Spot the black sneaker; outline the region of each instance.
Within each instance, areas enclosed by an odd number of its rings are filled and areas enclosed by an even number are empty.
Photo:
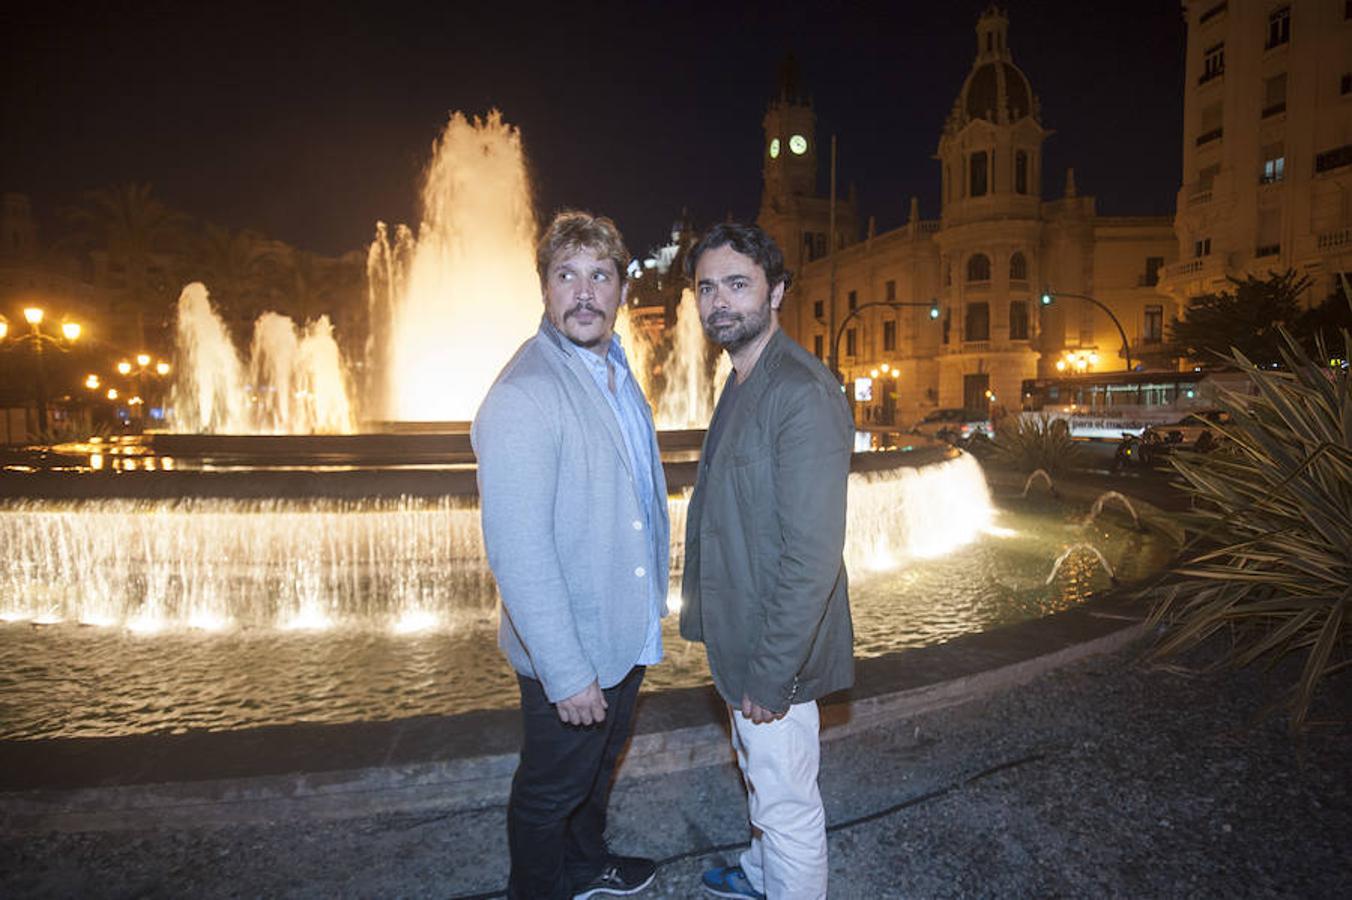
[[[609,856],[599,874],[590,882],[575,890],[573,900],[583,900],[604,895],[631,895],[643,890],[653,882],[656,872],[656,862],[650,859],[634,857]]]

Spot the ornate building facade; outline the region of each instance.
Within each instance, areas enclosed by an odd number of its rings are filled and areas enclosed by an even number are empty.
[[[1182,3],[1188,27],[1182,154],[1183,170],[1175,221],[1179,262],[1167,268],[1162,286],[1178,301],[1226,287],[1226,277],[1292,269],[1311,278],[1312,288],[1303,298],[1306,306],[1315,305],[1338,290],[1338,273],[1352,274],[1352,4],[1342,0],[1296,0],[1266,3],[1208,0]]]
[[[1081,196],[1069,171],[1060,199],[1043,200],[1042,146],[1047,136],[1031,84],[1012,59],[1005,14],[993,7],[978,19],[974,62],[939,136],[937,152],[942,206],[938,219],[924,220],[914,199],[904,226],[858,239],[857,210],[852,196],[836,207],[836,246],[830,248],[830,201],[816,185],[814,114],[799,91],[783,89],[766,113],[763,197],[758,220],[783,246],[797,279],[780,317],[789,334],[825,361],[834,362],[854,396],[858,423],[908,424],[936,407],[1018,409],[1022,381],[1066,368],[1104,372],[1127,368],[1117,324],[1095,305],[1065,296],[1044,309],[1039,300],[1044,290],[1092,296],[1111,310],[1127,335],[1133,365],[1168,366],[1161,354],[1164,324],[1178,311],[1177,303],[1157,289],[1158,274],[1178,257],[1177,241],[1169,218],[1099,216],[1092,196]]]

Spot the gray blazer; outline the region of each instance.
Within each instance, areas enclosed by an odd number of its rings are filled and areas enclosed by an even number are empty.
[[[642,507],[631,478],[632,465],[618,422],[583,362],[563,347],[564,338],[545,320],[537,334],[524,343],[495,380],[476,416],[470,437],[477,457],[482,526],[488,559],[503,602],[498,643],[517,672],[540,680],[551,703],[573,696],[596,679],[604,689],[621,681],[643,651],[653,613],[648,597],[648,548]],[[666,484],[653,432],[651,472],[642,473],[655,490],[654,525],[659,570],[656,584],[667,585],[669,534]]]
[[[739,706],[743,695],[775,713],[853,684],[853,635],[843,554],[846,520],[846,492],[854,432],[848,406],[839,385],[820,362],[779,330],[772,336],[748,379],[737,388],[724,430],[712,459],[702,459],[688,511],[680,634],[688,640],[705,642],[715,687],[728,703]]]

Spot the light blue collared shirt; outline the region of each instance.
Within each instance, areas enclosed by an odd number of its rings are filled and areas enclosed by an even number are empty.
[[[653,610],[647,639],[636,665],[654,665],[663,659],[661,616],[665,603],[665,585],[656,584],[659,569],[657,554],[668,549],[654,547],[654,510],[656,502],[665,502],[665,498],[656,498],[650,473],[655,462],[651,451],[653,434],[645,399],[629,367],[625,353],[617,335],[612,337],[605,359],[590,350],[576,346],[564,337],[561,344],[586,363],[587,368],[616,418],[629,455],[635,490],[644,513],[649,550],[648,600]],[[614,374],[614,392],[609,387],[611,369]]]

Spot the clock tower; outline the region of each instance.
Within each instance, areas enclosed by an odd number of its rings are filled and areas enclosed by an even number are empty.
[[[819,160],[815,113],[811,100],[801,86],[796,60],[790,54],[781,66],[777,96],[768,105],[763,121],[764,136],[762,154],[763,191],[757,223],[774,238],[784,252],[786,264],[792,272],[801,271],[803,264],[826,255],[829,238],[829,199],[818,191]],[[857,232],[857,216],[852,196],[848,202],[837,201],[837,246],[853,243]]]

